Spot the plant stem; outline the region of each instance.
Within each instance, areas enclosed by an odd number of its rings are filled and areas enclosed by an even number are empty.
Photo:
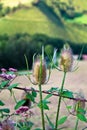
[[[77,117],[76,121],[75,130],[78,130],[78,125],[79,119]]]
[[[17,102],[13,89],[12,91],[11,89],[12,93],[15,103],[17,103]]]
[[[39,84],[39,89],[40,93],[39,91],[40,96],[40,100],[41,108],[41,112],[42,124],[43,130],[45,130],[45,126],[44,115],[43,105],[42,96],[41,84]]]
[[[64,74],[61,86],[59,99],[58,102],[57,112],[56,117],[55,130],[57,130],[58,124],[59,114],[61,102],[62,95],[61,95],[63,91],[64,84],[66,75],[66,72],[64,72]]]

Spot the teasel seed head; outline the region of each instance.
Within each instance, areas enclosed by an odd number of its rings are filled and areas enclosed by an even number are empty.
[[[35,83],[39,84],[38,83],[44,84],[46,80],[47,71],[46,73],[47,68],[46,67],[46,63],[44,59],[41,59],[39,58],[34,62],[33,67],[33,75]]]
[[[75,97],[77,100],[73,101],[73,112],[75,113],[79,113],[79,111],[77,110],[82,109],[84,110],[85,108],[85,101],[84,100],[85,98],[82,90],[79,90],[79,91]],[[83,114],[85,114],[84,112]],[[82,100],[84,101],[81,101]]]
[[[69,45],[67,44],[65,44],[64,47],[61,52],[60,57],[59,66],[60,70],[64,71],[65,72],[71,71],[72,70],[73,60],[73,56],[72,51]]]

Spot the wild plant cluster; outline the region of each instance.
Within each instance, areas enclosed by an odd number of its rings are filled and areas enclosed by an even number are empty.
[[[10,68],[7,70],[4,68],[1,69],[0,80],[0,93],[5,90],[7,89],[13,97],[15,102],[14,107],[14,111],[12,112],[9,108],[5,106],[5,104],[1,99],[0,102],[0,130],[59,130],[63,129],[62,125],[67,121],[68,117],[63,115],[62,118],[60,115],[61,103],[63,99],[67,98],[74,101],[72,106],[68,106],[66,103],[66,108],[71,115],[76,117],[76,122],[73,130],[78,130],[79,121],[87,123],[86,108],[85,102],[87,101],[84,97],[84,95],[80,93],[77,94],[75,98],[73,92],[68,90],[64,90],[64,85],[67,73],[70,72],[76,71],[78,68],[78,66],[74,66],[74,62],[72,50],[68,44],[65,44],[60,54],[58,65],[55,62],[55,57],[57,50],[55,50],[53,57],[50,62],[48,69],[47,71],[47,64],[44,58],[44,48],[42,48],[42,55],[36,56],[34,54],[33,58],[33,62],[32,73],[29,72],[29,69],[26,74],[26,75],[34,87],[30,88],[21,87],[20,88],[19,83],[13,83],[13,81],[19,74],[20,73],[16,70],[18,69]],[[49,81],[51,73],[51,71],[53,67],[57,70],[55,71],[62,71],[63,74],[62,83],[60,87],[60,88],[51,87],[48,91],[42,90],[42,88],[43,84],[47,84]],[[56,103],[57,108],[56,112],[56,116],[54,117],[55,123],[53,123],[49,117],[49,115],[44,113],[46,109],[47,110],[50,111],[49,104],[50,103],[49,99],[54,96],[56,96],[56,98],[58,101],[57,105]],[[32,108],[34,105],[31,104],[35,104],[40,109],[41,113],[41,119],[42,125],[41,123],[41,128],[35,128],[33,123],[38,121],[36,120],[33,122],[32,123],[30,119],[33,115]],[[22,99],[20,100],[17,99],[14,92],[14,89],[19,89],[20,91],[23,90],[24,92],[22,96]],[[26,57],[25,55],[25,57],[27,68],[28,70],[28,61]],[[36,101],[37,93],[39,93],[39,101]],[[38,90],[35,89],[35,85],[39,86],[38,87]],[[48,126],[46,126],[46,119],[48,122]],[[47,96],[43,97],[43,93],[47,94],[45,95]],[[12,118],[12,117],[16,117],[14,121]],[[83,130],[87,129],[85,126],[82,130]],[[49,73],[46,72],[49,71]],[[73,107],[73,111],[72,109]]]

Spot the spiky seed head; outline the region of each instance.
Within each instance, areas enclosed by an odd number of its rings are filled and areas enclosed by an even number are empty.
[[[40,83],[43,84],[44,84],[46,80],[46,63],[43,59],[42,61],[42,63],[40,59],[37,59],[33,65],[33,74],[35,82],[36,83],[42,82]],[[40,72],[41,69],[41,74]]]
[[[60,69],[65,72],[71,71],[73,63],[73,56],[72,51],[68,44],[64,45],[64,47],[61,52],[60,56],[60,60],[59,65]]]
[[[31,106],[31,102],[29,98],[27,98],[27,94],[30,92],[25,92],[25,90],[22,94],[21,99],[26,101],[25,102],[22,106],[26,106],[30,108]]]
[[[81,101],[81,100],[84,100],[86,98],[84,97],[83,91],[80,90],[75,97],[78,100],[73,101],[73,111],[74,113],[79,113],[79,111],[78,111],[79,109],[83,109],[84,110],[85,109],[85,102],[84,101]],[[80,100],[80,99],[82,99]]]

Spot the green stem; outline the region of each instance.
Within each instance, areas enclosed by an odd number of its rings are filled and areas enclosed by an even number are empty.
[[[64,72],[64,74],[61,87],[60,92],[60,94],[58,102],[57,112],[56,117],[55,130],[57,130],[58,125],[59,115],[60,108],[62,95],[61,95],[63,91],[64,84],[66,75],[66,72]]]
[[[41,84],[39,84],[39,89],[40,93],[39,91],[40,96],[40,100],[41,108],[41,112],[42,124],[43,130],[45,130],[45,126],[44,115],[43,105],[42,96]]]
[[[78,130],[78,125],[79,119],[77,117],[76,121],[75,130]]]
[[[17,103],[16,97],[15,96],[14,91],[10,90],[12,91],[12,93],[15,103]]]

